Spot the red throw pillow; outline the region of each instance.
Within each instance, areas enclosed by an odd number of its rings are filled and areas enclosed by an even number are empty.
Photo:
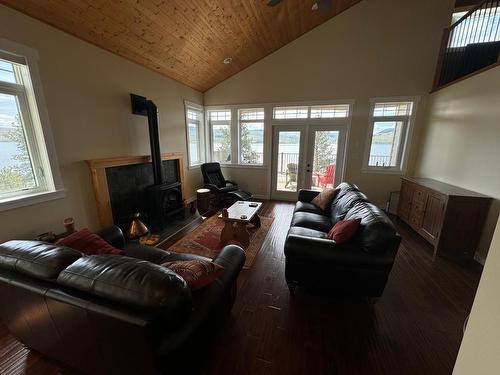
[[[191,290],[195,290],[200,289],[208,285],[220,276],[225,268],[210,261],[200,260],[190,260],[188,261],[175,261],[162,263],[162,266],[166,267],[175,272],[185,280]]]
[[[330,205],[333,200],[340,190],[341,189],[326,189],[318,194],[311,202],[313,204],[317,207],[321,209],[322,211],[326,211]]]
[[[61,239],[56,242],[56,245],[65,246],[78,250],[88,255],[92,255],[97,254],[97,255],[106,254],[118,255],[122,254],[122,250],[116,248],[112,246],[98,235],[93,233],[88,229],[84,229],[80,230],[73,233],[68,236]]]
[[[332,227],[327,236],[328,239],[331,239],[340,244],[349,241],[355,234],[360,226],[361,220],[359,217],[358,219],[348,220],[340,220]]]

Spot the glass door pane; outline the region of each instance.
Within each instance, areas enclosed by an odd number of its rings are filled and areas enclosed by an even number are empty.
[[[301,131],[278,131],[277,160],[275,171],[276,175],[276,185],[275,187],[277,191],[298,192],[298,177],[299,159],[301,135]]]
[[[313,157],[311,183],[311,189],[318,191],[322,191],[328,188],[333,188],[335,185],[335,180],[337,168],[337,160],[339,144],[339,131],[323,130],[316,130],[314,133],[314,140]]]

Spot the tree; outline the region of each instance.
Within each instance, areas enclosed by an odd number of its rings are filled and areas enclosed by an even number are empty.
[[[230,127],[226,126],[219,126],[215,135],[217,142],[218,146],[216,150],[219,154],[220,157],[226,157],[223,155],[228,155],[226,161],[231,161],[231,140]]]
[[[241,144],[240,143],[242,157],[244,162],[249,163],[256,164],[259,160],[259,156],[257,152],[252,149],[252,142],[253,140],[249,128],[245,123],[241,127],[241,136],[240,140]]]
[[[25,185],[25,178],[18,170],[14,170],[12,167],[8,166],[4,167],[0,170],[0,190],[5,192],[9,191],[13,191],[22,189]]]
[[[230,126],[226,125],[213,125],[213,132],[214,159],[228,162],[231,161],[231,154],[232,150]],[[243,123],[240,128],[240,146],[242,162],[245,163],[258,163],[260,159],[259,153],[253,149],[252,145],[254,142],[254,135],[252,135],[252,127],[253,123]],[[260,131],[260,128],[255,131]]]
[[[330,132],[326,131],[316,131],[315,136],[314,171],[319,172],[324,172],[329,164],[334,164],[336,157],[336,142],[330,136]]]
[[[11,158],[15,163],[15,165],[3,167],[0,171],[0,191],[10,191],[33,187],[35,183],[28,149],[25,138],[24,130],[18,115],[16,115],[15,119],[11,124],[12,128],[7,135],[7,139],[12,142],[15,142],[17,149],[16,153]]]

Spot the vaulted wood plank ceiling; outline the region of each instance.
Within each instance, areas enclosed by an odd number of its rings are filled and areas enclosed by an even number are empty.
[[[267,0],[55,0],[0,0],[4,4],[98,46],[174,79],[203,92],[238,72],[360,1],[356,0],[333,0],[331,9],[324,13],[310,10],[316,0],[285,0],[273,7],[266,6]],[[232,63],[228,65],[222,63],[226,57],[232,57]]]

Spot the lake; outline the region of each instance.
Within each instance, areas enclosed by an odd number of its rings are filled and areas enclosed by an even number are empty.
[[[372,155],[381,156],[391,156],[391,151],[392,145],[388,143],[373,143],[371,149]],[[280,144],[280,152],[289,153],[298,153],[299,149],[298,145],[294,144]],[[261,152],[263,149],[263,144],[252,144],[252,148],[254,151]]]
[[[10,158],[16,151],[16,145],[12,142],[0,142],[0,169],[10,162]],[[392,145],[388,143],[373,143],[371,147],[371,154],[378,157],[383,156],[390,156]],[[299,149],[298,144],[289,144],[285,143],[280,145],[280,152],[294,154],[298,153]],[[190,157],[192,161],[198,161],[199,159],[197,144],[190,143]],[[261,143],[252,143],[252,149],[258,153],[262,154],[265,146]],[[216,143],[214,145],[214,149],[217,150],[220,145]],[[5,153],[4,150],[4,144],[8,144],[5,148]]]
[[[392,144],[388,143],[372,143],[371,148],[371,154],[374,156],[390,156],[391,154]]]

